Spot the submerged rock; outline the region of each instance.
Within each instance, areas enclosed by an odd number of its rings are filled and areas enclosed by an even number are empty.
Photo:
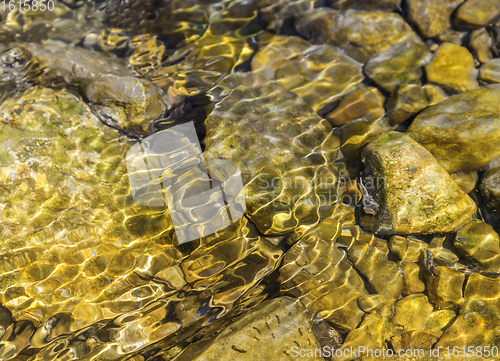
[[[265,302],[242,317],[237,319],[221,332],[213,340],[202,340],[189,346],[179,355],[172,360],[179,361],[198,361],[221,360],[229,358],[242,361],[267,360],[288,360],[295,355],[294,350],[313,350],[305,355],[303,351],[301,359],[311,361],[320,361],[325,360],[319,355],[315,354],[314,350],[321,348],[312,331],[312,323],[306,315],[303,308],[298,301],[288,297],[282,297]]]
[[[426,73],[428,81],[439,85],[453,92],[462,92],[468,90],[475,89],[479,86],[477,80],[478,72],[475,68],[475,64],[472,54],[464,47],[459,46],[445,41],[438,49],[431,63],[425,66]]]
[[[456,21],[461,24],[469,25],[478,27],[485,26],[489,24],[496,18],[500,15],[500,0],[467,0],[463,5],[458,8],[456,15]]]
[[[392,125],[400,124],[411,117],[429,106],[437,104],[448,97],[446,93],[439,87],[435,85],[427,84],[423,86],[416,84],[407,84],[397,89],[388,99],[385,105],[387,112],[386,116],[390,121]]]
[[[400,42],[407,40],[421,42],[419,38],[401,16],[395,13],[378,11],[372,12],[366,12],[349,10],[344,13],[325,8],[318,8],[304,13],[299,19],[297,25],[297,31],[307,39],[316,44],[328,43],[345,49],[348,55],[356,60],[364,63],[380,52]]]
[[[484,81],[488,83],[500,83],[500,59],[492,59],[492,60],[486,63],[481,66],[479,75],[479,79]]]
[[[451,26],[449,18],[449,10],[447,6],[447,0],[407,0],[406,3],[408,7],[408,15],[411,21],[416,24],[422,35],[426,38],[433,38],[443,33]]]
[[[389,92],[393,92],[397,88],[404,84],[420,80],[422,73],[422,67],[430,61],[431,54],[427,47],[423,44],[406,41],[397,44],[386,50],[381,52],[376,56],[368,61],[364,68],[364,73],[380,86]]]
[[[387,132],[372,142],[363,150],[363,161],[367,169],[365,177],[372,177],[378,179],[383,179],[382,185],[368,190],[381,208],[375,217],[376,223],[373,231],[384,234],[398,234],[450,232],[455,230],[470,220],[476,211],[476,205],[459,187],[445,170],[437,163],[432,154],[407,135],[395,132]]]
[[[480,29],[476,30],[471,33],[470,44],[471,47],[474,51],[478,60],[482,63],[486,63],[492,59],[493,55],[491,49],[493,44],[492,39],[488,32],[487,32],[485,28]]]
[[[482,167],[500,155],[500,85],[490,85],[477,90],[467,92],[453,96],[438,104],[425,110],[418,115],[408,130],[408,134],[429,150],[443,167],[449,172],[474,170]]]
[[[489,224],[476,220],[466,225],[458,230],[454,244],[459,250],[477,262],[488,271],[497,272],[500,270],[500,251],[499,236]]]
[[[241,170],[246,193],[247,214],[263,234],[282,234],[290,232],[300,225],[315,225],[319,220],[320,207],[330,207],[335,202],[331,196],[319,197],[322,187],[329,187],[337,181],[336,169],[331,165],[339,146],[339,139],[332,134],[330,124],[316,115],[302,99],[273,81],[268,81],[261,75],[249,73],[227,77],[219,86],[224,89],[226,84],[237,78],[245,79],[244,84],[236,87],[223,100],[218,103],[205,121],[207,135],[204,142],[206,146],[205,155],[210,158],[222,157],[237,162]]]
[[[346,252],[339,248],[335,243],[340,234],[340,223],[335,220],[335,216],[322,222],[317,228],[306,233],[292,247],[285,255],[280,272],[281,291],[299,298],[309,312],[319,319],[325,319],[340,328],[350,330],[355,329],[360,322],[364,313],[358,305],[359,297],[368,295],[362,279],[353,267],[348,263]]]
[[[480,189],[487,202],[494,207],[500,208],[500,168],[496,167],[489,170],[484,176],[481,182]]]
[[[123,60],[101,53],[75,47],[62,48],[53,46],[31,43],[20,45],[20,49],[28,59],[26,60],[36,68],[37,73],[31,69],[24,75],[36,83],[47,84],[62,84],[76,87],[102,121],[107,124],[122,130],[141,133],[146,129],[150,122],[161,116],[167,107],[160,90],[149,80],[139,78],[128,68]]]
[[[273,78],[285,88],[297,94],[316,111],[323,112],[323,108],[331,108],[331,104],[352,88],[363,81],[364,77],[362,73],[360,64],[344,54],[340,49],[325,45],[317,46],[311,45],[306,47],[307,42],[301,39],[293,37],[288,38],[276,36],[267,45],[257,52],[252,61],[252,71],[262,73],[269,79]]]
[[[360,84],[352,89],[340,99],[337,106],[330,112],[323,116],[334,126],[341,126],[351,122],[362,118],[370,121],[378,119],[384,115],[384,103],[385,97],[375,88]]]

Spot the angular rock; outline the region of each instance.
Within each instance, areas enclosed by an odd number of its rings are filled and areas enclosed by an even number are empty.
[[[433,38],[443,33],[451,26],[449,18],[449,10],[447,7],[447,0],[407,0],[406,2],[408,9],[408,15],[411,21],[416,24],[419,30],[425,38]]]
[[[248,73],[226,77],[219,87],[223,87],[234,78],[247,79],[246,85],[242,85],[232,90],[230,94],[218,103],[205,122],[207,135],[204,141],[206,146],[205,155],[209,158],[223,157],[237,162],[241,171],[246,193],[247,214],[264,234],[282,234],[290,232],[298,226],[307,224],[314,225],[318,220],[320,207],[332,205],[330,200],[319,197],[316,191],[321,191],[321,176],[336,180],[336,171],[331,165],[339,145],[339,139],[332,134],[330,124],[316,115],[302,99],[273,81],[267,81],[262,75]]]
[[[479,75],[479,79],[484,81],[488,83],[500,83],[500,59],[492,59],[492,60],[486,63],[481,66]]]
[[[370,87],[360,84],[351,90],[341,98],[335,109],[323,116],[334,126],[341,126],[361,118],[371,121],[378,119],[384,115],[384,102],[385,98],[376,88]]]
[[[390,121],[392,125],[400,124],[415,114],[429,106],[437,104],[448,97],[446,93],[439,87],[435,85],[427,84],[423,86],[416,84],[408,84],[401,87],[391,94],[385,105],[387,112],[386,116]]]
[[[478,72],[475,68],[475,64],[472,55],[466,48],[445,41],[438,49],[431,63],[425,66],[426,73],[428,81],[439,85],[453,92],[462,92],[468,90],[475,89],[479,86],[477,80]]]
[[[465,171],[474,170],[482,167],[500,155],[500,85],[490,85],[477,90],[470,91],[453,96],[438,104],[425,110],[417,116],[408,130],[408,134],[429,150],[436,158],[439,163],[449,172]]]
[[[462,253],[471,258],[478,263],[488,271],[497,272],[500,270],[500,243],[499,235],[495,232],[491,226],[478,220],[474,220],[458,230],[454,244]]]
[[[493,59],[493,55],[491,49],[493,45],[493,42],[491,37],[484,27],[482,28],[471,32],[470,45],[474,51],[478,60],[482,63],[486,63],[492,59]]]
[[[500,0],[467,0],[463,5],[458,8],[456,15],[456,21],[461,24],[474,26],[476,27],[480,27],[488,25],[500,15]]]
[[[366,177],[373,177],[383,179],[382,185],[375,189],[368,190],[371,195],[381,208],[376,215],[376,223],[373,231],[382,234],[404,234],[419,233],[424,234],[454,231],[470,220],[476,211],[476,205],[458,186],[447,172],[437,163],[432,154],[407,135],[395,132],[387,132],[372,142],[363,150],[363,161],[366,167]]]
[[[402,85],[410,82],[420,80],[422,73],[422,67],[430,61],[431,54],[427,47],[423,44],[406,41],[397,44],[386,50],[381,52],[376,56],[368,61],[364,68],[364,73],[380,86],[389,92],[393,92],[397,88]]]
[[[443,329],[456,317],[456,313],[452,310],[437,310],[432,313],[427,320],[425,327],[425,329]]]
[[[324,358],[314,354],[314,350],[320,348],[319,344],[311,330],[312,325],[299,301],[288,297],[281,297],[265,302],[242,317],[237,319],[212,340],[202,340],[187,347],[173,361],[202,361],[230,359],[245,361],[264,360],[288,360],[295,355],[292,350],[313,350],[308,354],[302,354],[301,360],[320,361]]]

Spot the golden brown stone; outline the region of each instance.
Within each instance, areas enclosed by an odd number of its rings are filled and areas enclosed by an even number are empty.
[[[465,280],[465,275],[458,271],[446,267],[436,266],[437,269],[440,275],[433,275],[429,273],[426,274],[426,287],[429,299],[440,308],[447,309],[457,309],[463,304],[462,287]]]
[[[431,63],[425,66],[426,73],[428,81],[442,86],[454,92],[461,92],[478,88],[477,78],[478,72],[475,68],[474,58],[466,48],[445,41],[438,49]]]
[[[488,83],[500,83],[500,59],[493,59],[482,66],[481,65],[479,78],[484,81]]]
[[[457,22],[464,24],[480,27],[481,26],[485,26],[492,22],[494,19],[500,15],[500,0],[467,0],[458,10],[456,16]]]
[[[488,271],[499,272],[500,268],[500,253],[499,236],[489,224],[482,222],[478,220],[474,220],[458,230],[455,241],[455,246],[466,255],[472,258]]]
[[[480,29],[476,30],[471,33],[470,45],[474,51],[478,60],[482,63],[486,63],[492,59],[493,59],[493,55],[491,49],[493,45],[493,41],[492,41],[491,37],[484,27]]]
[[[363,118],[367,120],[374,120],[383,116],[385,112],[383,106],[385,98],[376,88],[366,86],[362,84],[355,87],[342,97],[337,107],[332,111],[325,115],[325,118],[328,119],[333,126],[341,126],[358,119]]]
[[[425,291],[425,284],[422,280],[420,276],[422,272],[420,267],[417,263],[411,262],[402,262],[403,282],[403,294],[406,295],[421,293]]]
[[[407,0],[408,11],[408,15],[411,21],[415,23],[422,34],[426,38],[433,38],[447,30],[450,26],[449,15],[449,11],[447,7],[447,0]]]

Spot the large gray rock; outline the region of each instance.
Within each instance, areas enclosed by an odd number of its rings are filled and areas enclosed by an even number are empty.
[[[438,104],[425,110],[418,115],[408,130],[408,134],[425,147],[434,155],[439,163],[449,172],[465,171],[481,168],[500,155],[500,85],[495,84],[453,96]]]
[[[414,233],[427,234],[453,231],[468,222],[476,211],[476,206],[472,199],[462,191],[447,172],[436,161],[432,154],[406,134],[395,132],[387,132],[366,146],[363,152],[363,158],[366,168],[365,180],[374,179],[378,181],[367,182],[366,187],[373,200],[378,203],[380,208],[375,216],[373,231],[382,234],[410,234]]]

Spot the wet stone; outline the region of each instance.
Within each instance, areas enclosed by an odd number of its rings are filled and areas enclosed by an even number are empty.
[[[305,52],[301,58],[291,59],[277,70],[275,80],[286,89],[291,91],[300,96],[315,111],[322,112],[323,108],[327,107],[350,89],[363,81],[364,77],[362,73],[360,64],[344,54],[342,50],[326,45],[322,45]]]
[[[466,48],[445,41],[438,49],[431,63],[425,66],[428,82],[435,83],[452,92],[461,92],[478,88],[478,81],[477,83],[478,72],[475,68],[475,64],[472,55]]]
[[[204,141],[206,146],[205,154],[210,158],[222,157],[236,161],[241,169],[246,195],[247,214],[263,234],[284,234],[303,224],[314,225],[318,220],[320,207],[331,205],[329,197],[319,197],[316,192],[320,192],[321,182],[336,181],[336,170],[330,166],[337,151],[339,139],[332,135],[330,124],[316,115],[302,99],[273,81],[268,81],[261,75],[249,73],[227,77],[223,82],[230,82],[234,78],[247,79],[247,84],[236,88],[225,98],[218,103],[205,122],[207,135]]]
[[[465,279],[464,273],[455,270],[447,267],[437,266],[438,275],[434,275],[429,273],[426,274],[426,287],[429,299],[438,307],[442,309],[457,309],[462,305],[463,301],[462,289]]]
[[[123,60],[101,53],[95,52],[82,48],[73,47],[61,48],[53,46],[34,44],[21,44],[21,50],[31,57],[28,61],[41,71],[37,73],[26,72],[27,77],[36,76],[33,81],[44,84],[67,84],[77,87],[90,106],[103,122],[119,129],[140,133],[146,129],[150,122],[161,116],[167,107],[160,90],[150,80],[137,78],[135,74],[128,68]]]
[[[358,119],[375,120],[383,116],[385,112],[384,109],[384,103],[385,97],[376,88],[370,87],[360,84],[351,90],[340,99],[337,106],[330,112],[323,116],[334,126],[341,126]]]
[[[362,0],[329,0],[330,5],[335,9],[342,10],[353,9],[369,11],[381,10],[382,11],[392,11],[397,9],[401,5],[401,0],[374,0],[370,1]]]
[[[402,264],[403,280],[403,294],[406,295],[421,293],[425,291],[425,284],[420,277],[421,273],[421,268],[417,263],[411,262],[405,262]]]
[[[500,280],[488,278],[479,274],[471,274],[465,287],[464,296],[464,303],[460,310],[458,317],[445,331],[443,335],[435,346],[445,347],[449,346],[458,347],[468,347],[469,345],[480,346],[493,346],[500,347],[500,343],[498,337],[498,328],[500,325],[499,301],[500,289]]]
[[[417,42],[422,42],[408,24],[403,20],[401,16],[395,13],[377,11],[373,12],[357,12],[349,9],[345,14],[330,9],[318,8],[305,13],[299,18],[297,25],[297,31],[307,39],[316,44],[326,43],[343,48],[349,56],[361,62],[365,63],[380,52],[389,48],[393,45],[406,40]]]
[[[312,332],[312,325],[299,301],[288,297],[283,297],[264,302],[250,312],[234,321],[213,340],[202,340],[189,346],[172,360],[179,361],[189,360],[198,361],[219,360],[231,358],[243,361],[253,361],[258,359],[267,360],[289,360],[294,346],[300,349],[311,349],[313,351],[300,359],[314,361],[319,361],[324,359],[314,355],[314,350],[321,347]]]
[[[430,62],[431,54],[426,46],[421,43],[415,43],[407,41],[399,43],[386,50],[381,52],[376,56],[368,61],[364,68],[364,73],[380,86],[389,92],[393,92],[397,88],[402,85],[414,81],[420,80],[423,72],[421,67]]]
[[[492,39],[490,35],[484,27],[480,29],[476,30],[471,33],[470,44],[471,47],[474,51],[479,62],[483,63],[487,63],[493,58],[493,54],[491,50],[493,43]]]
[[[408,134],[430,151],[441,165],[449,172],[465,171],[474,170],[484,166],[500,155],[499,130],[500,119],[499,114],[500,85],[490,85],[477,90],[470,91],[450,97],[440,103],[425,110],[418,115],[408,130]]]
[[[446,0],[407,0],[406,3],[408,7],[408,15],[411,21],[416,24],[422,35],[426,38],[433,38],[443,33],[451,26],[449,18],[449,11]]]
[[[451,175],[453,179],[462,189],[465,193],[469,193],[473,191],[475,188],[478,181],[478,175],[476,171],[469,171],[467,172],[460,172],[452,173]]]
[[[455,230],[470,220],[476,211],[476,205],[458,186],[447,172],[437,163],[432,154],[407,135],[395,132],[387,132],[372,142],[363,150],[363,161],[367,169],[365,177],[370,177],[383,179],[382,185],[368,190],[376,202],[380,205],[380,209],[375,216],[376,224],[372,231],[383,234],[400,234],[448,232]]]
[[[468,25],[472,26],[477,27],[485,26],[489,24],[500,15],[500,0],[467,0],[464,4],[459,7],[456,14],[456,20],[459,24]]]
[[[458,230],[454,245],[464,254],[480,264],[486,271],[498,272],[500,269],[500,253],[499,236],[489,224],[476,220],[466,225]]]
[[[389,245],[391,251],[398,256],[398,258],[404,261],[417,261],[420,257],[420,256],[429,246],[427,243],[412,237],[392,236],[390,240]]]
[[[479,75],[479,79],[484,81],[488,83],[500,83],[500,59],[494,59],[481,66]]]
[[[350,330],[355,329],[360,322],[364,313],[358,305],[358,299],[362,296],[368,295],[362,279],[355,270],[347,261],[347,253],[336,246],[335,241],[340,233],[340,224],[336,223],[336,231],[331,238],[322,234],[321,228],[324,221],[319,227],[308,232],[285,254],[280,272],[279,280],[281,284],[281,291],[299,298],[309,312],[319,319],[325,319],[340,328]]]
[[[481,192],[485,197],[487,202],[494,207],[500,207],[500,168],[492,168],[485,174],[481,182],[480,187]]]
[[[438,103],[448,97],[446,93],[438,86],[430,84],[426,84],[422,86],[418,84],[407,84],[397,89],[388,99],[385,105],[387,112],[386,116],[390,121],[392,125],[400,124],[427,107]]]

